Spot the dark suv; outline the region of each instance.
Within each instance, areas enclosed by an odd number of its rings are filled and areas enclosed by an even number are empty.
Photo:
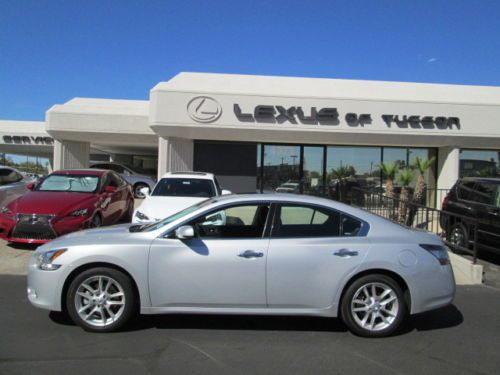
[[[458,180],[443,201],[442,206],[442,212],[440,218],[440,224],[446,234],[447,241],[451,243],[462,247],[469,248],[474,237],[477,222],[477,242],[478,248],[492,251],[500,253],[500,178],[463,178]]]

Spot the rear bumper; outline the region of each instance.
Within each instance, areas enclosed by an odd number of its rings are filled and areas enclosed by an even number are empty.
[[[423,312],[435,309],[449,305],[453,302],[456,290],[456,286],[452,268],[451,265],[439,266],[439,269],[424,275],[419,273],[418,280],[415,280],[414,287],[411,291],[412,302],[411,305],[411,313],[414,314]]]

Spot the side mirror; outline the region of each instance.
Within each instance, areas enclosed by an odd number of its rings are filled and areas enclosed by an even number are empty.
[[[223,189],[222,189],[221,195],[229,195],[233,193],[229,190]]]
[[[35,184],[36,183],[32,182],[28,184],[27,183],[26,188],[29,190],[34,190]]]
[[[109,185],[105,187],[104,191],[107,193],[112,193],[116,192],[117,188],[113,186],[109,186]]]
[[[182,226],[176,229],[175,234],[178,239],[182,240],[186,239],[190,239],[194,237],[194,230],[192,226],[186,225],[184,226]]]
[[[138,191],[141,191],[139,192],[145,196],[151,195],[150,194],[150,188],[148,187],[143,187]]]

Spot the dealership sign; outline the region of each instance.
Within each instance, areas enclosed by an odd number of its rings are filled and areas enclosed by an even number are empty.
[[[261,104],[248,108],[244,108],[236,102],[233,106],[233,112],[239,122],[264,123],[318,125],[340,125],[341,121],[351,127],[364,126],[372,124],[372,113],[356,113],[352,112],[342,113],[335,107],[316,107],[290,106]],[[461,129],[460,119],[456,117],[397,114],[382,114],[380,118],[387,127],[395,126],[399,128],[426,129]],[[210,123],[215,121],[222,115],[222,107],[215,99],[205,96],[199,96],[190,100],[187,106],[187,112],[192,119],[201,123]]]
[[[16,136],[6,135],[2,137],[5,144],[28,145],[45,145],[52,146],[54,142],[53,138],[49,137],[45,137],[39,136],[36,137],[32,136]]]

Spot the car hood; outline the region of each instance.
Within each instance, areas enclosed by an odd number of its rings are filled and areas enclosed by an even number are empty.
[[[58,192],[48,192],[32,191],[34,192],[29,192],[20,197],[9,205],[12,211],[17,213],[40,214],[62,214],[76,209],[88,207],[90,204],[91,206],[96,199],[96,195],[92,193]]]
[[[190,206],[207,199],[204,197],[176,197],[154,196],[147,196],[137,210],[146,215],[152,220],[160,220],[178,212]]]
[[[136,224],[127,223],[113,226],[82,230],[81,231],[73,232],[57,238],[39,247],[40,251],[43,251],[47,249],[53,249],[57,247],[69,247],[77,245],[106,244],[129,243],[134,239],[147,238],[155,238],[156,234],[152,232],[130,232],[129,229],[131,226]]]

